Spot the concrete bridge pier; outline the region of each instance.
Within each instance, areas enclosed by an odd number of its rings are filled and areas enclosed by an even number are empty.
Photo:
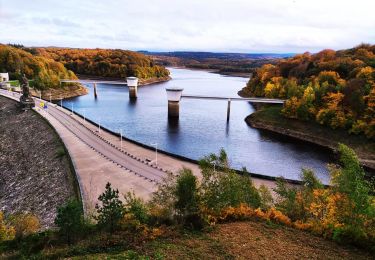
[[[227,114],[227,122],[229,122],[230,116],[230,111],[231,99],[228,99]]]
[[[168,101],[168,118],[179,118],[179,105],[182,94],[183,88],[166,88],[167,95]]]
[[[138,78],[136,77],[127,77],[127,85],[129,89],[129,98],[131,99],[135,99],[137,98],[137,94]]]
[[[97,90],[96,83],[93,83],[94,91],[94,96],[96,100],[97,98]]]

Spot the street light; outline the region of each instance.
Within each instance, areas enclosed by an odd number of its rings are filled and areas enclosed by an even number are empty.
[[[122,150],[122,142],[123,144],[122,139],[122,129],[120,129],[120,146]]]
[[[156,167],[157,165],[157,161],[158,157],[156,156],[158,156],[157,149],[157,145],[159,144],[155,143],[150,144],[154,146],[155,146],[155,157],[156,155],[155,161]]]

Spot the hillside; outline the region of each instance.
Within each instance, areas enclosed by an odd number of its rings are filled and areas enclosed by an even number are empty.
[[[180,66],[195,69],[200,69],[211,70],[216,73],[223,74],[227,74],[248,77],[256,68],[269,63],[276,63],[278,59],[292,56],[289,54],[284,54],[262,53],[258,54],[236,53],[225,53],[203,52],[154,52],[142,51],[141,53],[148,55],[157,63],[166,66]]]
[[[71,70],[77,74],[115,78],[124,78],[128,76],[136,76],[142,79],[158,78],[156,79],[168,78],[169,74],[168,70],[162,66],[155,65],[153,61],[148,57],[140,53],[125,50],[113,49],[84,49],[62,48],[36,48],[35,51],[40,55],[62,63],[67,69]]]
[[[166,229],[156,238],[143,240],[128,233],[119,233],[111,237],[97,236],[92,236],[71,246],[57,246],[52,243],[36,256],[40,259],[359,259],[372,259],[370,253],[348,246],[343,246],[305,232],[270,223],[254,221],[245,221],[243,222],[229,223],[217,225],[212,231],[205,233],[171,229]],[[2,257],[6,259],[17,256],[16,252],[5,252]]]
[[[325,125],[333,129],[345,129],[352,134],[361,134],[374,141],[375,136],[375,45],[363,44],[354,48],[340,51],[324,50],[316,54],[304,53],[288,59],[281,60],[274,65],[267,64],[256,70],[253,77],[239,93],[243,97],[251,96],[287,99],[282,113],[286,117],[306,121],[314,121],[320,124]]]
[[[8,72],[11,79],[20,79],[23,73],[25,73],[26,77],[32,80],[30,84],[37,89],[44,90],[50,88],[59,88],[60,84],[59,80],[63,78],[66,79],[77,79],[76,75],[71,71],[65,68],[63,64],[46,57],[33,54],[27,49],[25,50],[21,47],[16,45],[15,47],[8,45],[4,45],[0,44],[0,72]]]

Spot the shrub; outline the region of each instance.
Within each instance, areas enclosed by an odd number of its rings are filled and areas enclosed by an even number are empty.
[[[69,244],[75,240],[79,236],[80,232],[82,232],[85,225],[84,220],[82,208],[82,204],[78,201],[74,199],[70,200],[62,206],[57,209],[57,215],[55,219],[55,223],[59,228],[59,233]]]
[[[98,215],[94,218],[98,221],[99,226],[107,230],[112,234],[115,231],[119,224],[119,221],[123,218],[125,210],[123,204],[119,198],[119,193],[118,189],[115,190],[111,188],[111,184],[109,182],[106,184],[105,191],[99,196],[98,200],[101,202],[101,206],[97,203],[95,207],[97,210]]]
[[[10,217],[10,222],[14,228],[15,230],[15,235],[16,239],[20,239],[24,237],[25,236],[29,235],[38,231],[40,227],[40,223],[38,218],[30,213],[25,213],[27,214],[17,214]]]
[[[144,224],[148,223],[149,219],[148,209],[143,200],[135,196],[134,192],[129,192],[124,195],[125,203],[124,207],[125,211],[126,214],[130,214],[137,220],[141,223]]]
[[[260,208],[263,210],[267,210],[273,206],[273,199],[272,195],[270,191],[266,186],[262,184],[258,189],[258,190],[260,197]]]
[[[219,214],[221,210],[230,206],[235,207],[239,206],[241,203],[245,203],[250,206],[256,208],[260,206],[260,197],[258,191],[254,186],[248,173],[245,168],[241,175],[230,169],[227,156],[224,150],[221,150],[219,155],[211,154],[203,158],[199,163],[203,175],[202,182],[200,189],[202,204],[209,209]]]
[[[191,170],[184,168],[179,173],[178,177],[176,181],[175,197],[175,201],[174,206],[179,216],[182,220],[184,224],[189,226],[195,229],[199,229],[203,227],[203,223],[201,220],[199,213],[199,202],[198,189],[197,178],[193,174]]]
[[[15,236],[15,231],[14,227],[11,226],[5,221],[3,212],[0,211],[0,242],[6,240],[12,240]]]

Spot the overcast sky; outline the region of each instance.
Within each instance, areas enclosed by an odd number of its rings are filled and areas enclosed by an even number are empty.
[[[117,48],[135,50],[168,51],[184,50],[199,51],[254,52],[301,52],[308,51],[315,52],[325,48],[340,49],[352,47],[363,42],[375,44],[375,0],[214,0],[86,0],[0,0],[0,43],[17,43],[29,46],[50,46],[98,48]]]

